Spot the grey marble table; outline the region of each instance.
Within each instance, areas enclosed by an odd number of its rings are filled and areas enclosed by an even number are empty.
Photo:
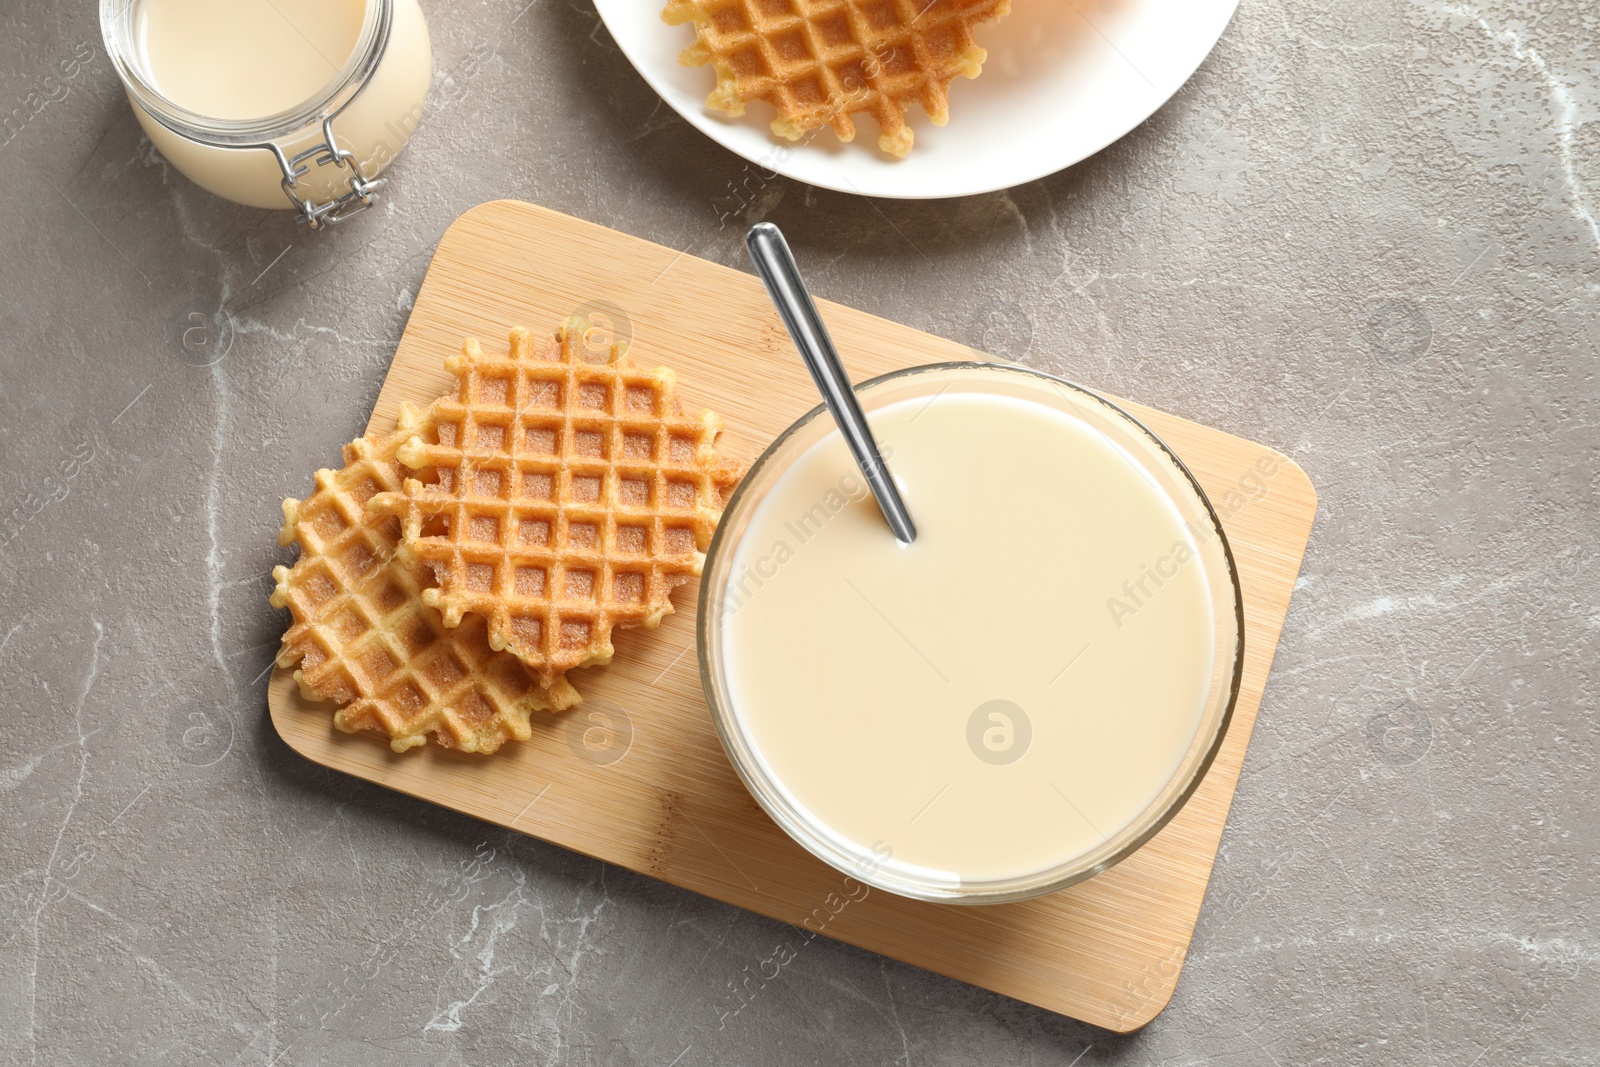
[[[765,180],[671,114],[632,71],[584,0],[526,0],[426,3],[436,50],[435,100],[382,208],[322,236],[207,196],[165,165],[133,123],[84,1],[7,0],[0,12],[0,294],[0,670],[0,1061],[9,1064],[1102,1064],[1600,1063],[1597,750],[1596,357],[1600,336],[1600,9],[1585,3],[1248,0],[1196,78],[1146,126],[1073,170],[1004,193],[939,204],[871,201]],[[778,924],[322,770],[285,748],[264,714],[265,677],[284,618],[266,604],[279,507],[361,427],[439,234],[470,205],[516,196],[742,268],[742,226],[765,217],[784,226],[819,293],[1274,445],[1309,469],[1322,506],[1191,954],[1170,1008],[1143,1032],[1123,1038],[843,946],[815,942],[736,1019],[718,1020],[734,981],[793,932]],[[205,346],[183,336],[197,321],[225,323]],[[74,52],[88,52],[75,77],[45,81]]]

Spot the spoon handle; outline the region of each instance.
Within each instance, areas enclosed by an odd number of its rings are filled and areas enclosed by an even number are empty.
[[[886,465],[851,384],[825,326],[801,277],[795,260],[779,228],[768,221],[751,226],[746,241],[749,254],[829,410],[836,421],[883,514],[898,540],[909,545],[916,539],[916,529]]]

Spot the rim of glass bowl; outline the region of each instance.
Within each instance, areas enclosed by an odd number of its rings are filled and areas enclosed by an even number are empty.
[[[720,609],[710,600],[711,584],[732,552],[727,535],[759,476],[784,450],[789,441],[827,411],[820,403],[783,431],[752,464],[730,498],[707,552],[701,584],[696,638],[702,685],[720,741],[742,782],[764,811],[797,843],[840,872],[883,891],[918,900],[964,904],[1003,903],[1043,896],[1097,875],[1134,853],[1180,812],[1207,774],[1229,730],[1240,689],[1244,656],[1244,615],[1237,566],[1228,536],[1210,500],[1192,472],[1164,440],[1125,408],[1096,392],[1062,378],[1030,368],[987,361],[951,361],[900,369],[856,384],[860,393],[906,378],[938,372],[987,371],[1030,378],[1064,388],[1100,406],[1154,444],[1194,494],[1217,537],[1232,593],[1234,629],[1232,671],[1220,712],[1210,705],[1178,771],[1154,801],[1127,829],[1073,861],[1042,872],[985,882],[935,883],[908,877],[862,860],[839,845],[796,811],[760,769],[760,762],[735,725],[729,703],[723,699],[712,655],[711,625],[720,619]],[[1145,816],[1181,778],[1183,783],[1149,825],[1142,825]],[[1204,737],[1205,721],[1215,718],[1216,725],[1208,740]]]
[[[339,111],[366,83],[385,53],[395,0],[366,0],[362,25],[350,55],[331,80],[308,99],[276,114],[240,120],[223,119],[186,109],[163,95],[154,85],[136,51],[132,16],[139,0],[99,0],[99,14],[103,41],[108,55],[130,97],[155,120],[189,141],[226,146],[252,146],[298,133]]]

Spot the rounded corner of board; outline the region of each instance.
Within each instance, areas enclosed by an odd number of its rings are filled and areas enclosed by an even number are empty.
[[[1112,1032],[1121,1035],[1129,1035],[1139,1031],[1150,1024],[1168,1008],[1175,994],[1176,986],[1176,975],[1173,980],[1162,989],[1152,991],[1148,999],[1099,1025]]]
[[[1318,507],[1318,493],[1309,475],[1302,465],[1284,453],[1272,448],[1265,448],[1266,453],[1297,482],[1309,505],[1309,510],[1314,514]]]
[[[304,758],[320,764],[324,763],[312,749],[305,744],[304,731],[292,720],[293,706],[300,699],[291,669],[275,666],[269,682],[267,701],[270,721],[279,738],[294,752]]]
[[[458,236],[460,231],[475,224],[498,216],[530,210],[539,211],[536,205],[510,198],[501,198],[480,203],[469,208],[455,218],[440,237],[435,254]]]

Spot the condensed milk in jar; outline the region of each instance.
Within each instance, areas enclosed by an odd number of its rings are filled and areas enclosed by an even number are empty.
[[[426,25],[417,0],[101,0],[101,24],[106,46],[143,130],[171,164],[206,190],[247,206],[294,209],[298,220],[316,229],[370,206],[383,181],[378,177],[409,139],[421,118],[431,75],[431,51]]]

